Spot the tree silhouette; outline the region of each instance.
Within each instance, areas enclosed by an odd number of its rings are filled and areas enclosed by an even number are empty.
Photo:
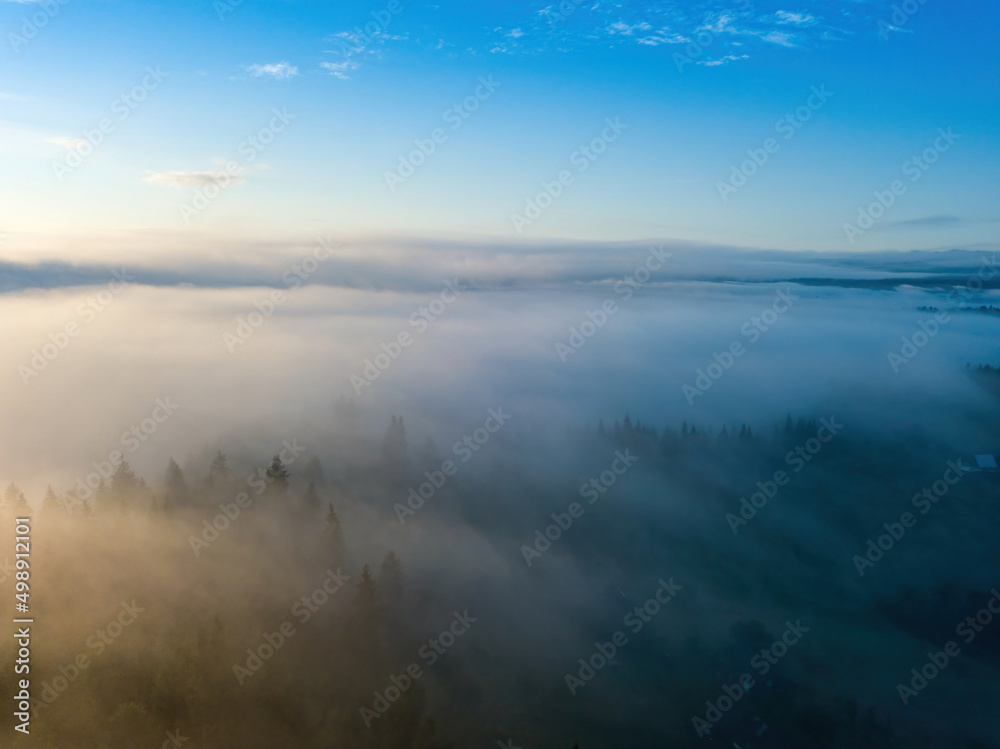
[[[374,605],[376,597],[376,584],[370,567],[367,563],[363,565],[360,577],[356,587],[356,592],[354,600],[355,605],[364,608],[370,608]]]
[[[266,472],[270,486],[274,493],[280,496],[284,496],[287,492],[288,488],[290,474],[278,455],[275,455],[271,463]]]
[[[402,417],[391,416],[391,421],[386,433],[383,444],[383,454],[388,461],[395,463],[400,463],[405,462],[407,455],[407,443],[405,426]]]
[[[163,500],[163,511],[168,514],[172,513],[175,508],[188,504],[189,491],[183,473],[178,464],[171,458],[168,463],[165,480],[166,488],[166,493]]]
[[[118,504],[120,510],[126,512],[134,499],[140,494],[145,492],[145,482],[137,478],[132,470],[128,461],[123,461],[112,476],[109,491],[110,498]]]
[[[398,557],[393,551],[389,551],[385,557],[381,565],[378,583],[378,588],[384,601],[394,605],[398,603],[401,597],[403,584],[403,574],[402,565]]]
[[[209,472],[205,480],[205,484],[209,487],[224,487],[232,480],[232,476],[227,464],[227,459],[224,453],[220,449],[217,453],[210,467]]]
[[[333,536],[335,544],[339,545],[341,538],[341,523],[335,511],[333,503],[331,502],[326,516],[325,523],[327,531]]]
[[[5,491],[4,496],[4,503],[8,511],[14,514],[15,518],[30,514],[30,508],[22,491],[12,482]]]
[[[49,516],[56,514],[59,509],[62,509],[62,504],[50,484],[49,485],[43,498],[41,509],[42,514]]]

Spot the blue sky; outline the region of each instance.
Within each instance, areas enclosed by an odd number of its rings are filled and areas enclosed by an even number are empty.
[[[563,20],[552,3],[416,3],[371,3],[261,2],[18,2],[0,0],[0,139],[3,253],[14,258],[42,254],[73,258],[67,244],[86,236],[88,252],[99,253],[99,237],[190,236],[202,243],[243,236],[276,239],[330,232],[347,237],[485,238],[502,241],[679,239],[736,246],[833,251],[900,249],[994,248],[998,221],[998,76],[996,4],[913,0],[912,15],[895,15],[889,2],[583,2]],[[852,241],[845,228],[897,179],[906,190]],[[512,220],[565,169],[573,179],[530,224]],[[439,127],[434,152],[392,189],[387,176]],[[580,171],[572,156],[605,131],[608,118],[627,127]],[[778,145],[737,190],[719,188],[754,152],[759,155],[769,137]],[[957,136],[914,181],[904,165],[933,145],[948,129]],[[246,140],[273,122],[275,109],[294,117],[247,161]],[[233,178],[193,216],[180,208],[219,183],[229,163]],[[775,124],[798,109],[809,116],[788,138]],[[145,82],[155,83],[123,118],[121,98]],[[91,152],[84,143],[106,117],[112,125]],[[477,107],[455,128],[454,108],[467,100]],[[832,94],[807,112],[813,89]],[[86,151],[70,171],[53,166]],[[31,39],[23,26],[45,18]],[[149,77],[147,68],[168,74],[161,82]]]

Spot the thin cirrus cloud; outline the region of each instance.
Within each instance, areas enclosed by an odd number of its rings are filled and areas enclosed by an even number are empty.
[[[298,67],[290,64],[285,61],[267,64],[255,64],[247,67],[247,71],[254,77],[268,77],[280,80],[293,78],[299,74]]]
[[[689,37],[679,34],[671,32],[669,28],[664,28],[659,31],[641,37],[636,40],[640,44],[650,46],[658,46],[664,44],[690,44],[691,40]]]
[[[407,35],[395,35],[387,33],[383,28],[365,36],[360,30],[338,32],[327,37],[326,41],[332,42],[337,45],[337,49],[327,50],[325,54],[331,54],[339,56],[340,60],[319,62],[320,68],[326,71],[333,76],[345,80],[350,78],[349,74],[355,72],[361,68],[363,59],[369,57],[377,58],[381,56],[384,45],[390,41],[401,41],[409,39]]]
[[[359,62],[352,60],[346,60],[339,62],[321,62],[320,67],[332,75],[345,81],[350,78],[349,74],[360,69],[361,65]]]
[[[488,49],[493,54],[536,54],[547,49],[565,51],[571,47],[610,43],[614,45],[639,44],[650,47],[685,44],[697,41],[701,47],[716,47],[715,60],[705,61],[710,66],[750,58],[742,49],[734,50],[749,38],[761,43],[790,48],[807,46],[811,42],[838,41],[831,33],[831,29],[821,17],[805,11],[778,10],[772,13],[761,13],[748,2],[735,4],[730,1],[718,0],[706,4],[695,10],[672,4],[653,4],[640,7],[608,2],[581,5],[569,16],[556,12],[551,5],[542,8],[513,28],[498,26],[492,29],[494,40]],[[861,20],[848,9],[839,9],[841,24],[857,24]]]
[[[764,41],[783,46],[791,47],[796,46],[795,39],[791,34],[781,31],[774,30],[760,36],[760,38]]]
[[[749,56],[745,54],[741,55],[727,55],[720,58],[712,59],[711,60],[697,61],[696,64],[708,67],[714,67],[724,65],[733,62],[744,60],[749,58]]]
[[[234,173],[220,171],[216,172],[210,171],[195,172],[187,171],[153,172],[142,179],[145,183],[168,186],[177,189],[205,187],[211,185],[217,185],[228,179],[234,184],[242,181],[243,171],[242,169]]]
[[[817,18],[809,13],[801,12],[791,12],[780,10],[775,13],[778,24],[784,25],[811,26],[819,22]]]
[[[612,35],[619,35],[632,36],[638,31],[642,32],[651,30],[652,26],[648,23],[643,21],[633,24],[629,24],[623,21],[616,21],[608,26],[608,33]]]

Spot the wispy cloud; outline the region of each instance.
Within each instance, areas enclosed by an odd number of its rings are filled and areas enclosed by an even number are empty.
[[[710,60],[698,61],[696,64],[708,67],[714,67],[723,65],[740,60],[749,59],[749,56],[745,54],[741,55],[730,55]]]
[[[348,79],[349,74],[360,69],[365,58],[381,58],[383,46],[390,41],[400,41],[408,39],[408,35],[393,35],[380,28],[370,34],[362,33],[360,29],[353,31],[343,31],[332,34],[325,40],[337,44],[337,49],[327,50],[326,54],[336,55],[341,59],[334,61],[325,61],[320,63],[320,67],[337,78]],[[439,49],[445,45],[442,39],[438,46]]]
[[[271,77],[277,79],[289,79],[299,74],[298,67],[290,64],[285,61],[267,64],[255,64],[247,67],[247,71],[254,77]]]
[[[778,24],[784,25],[811,26],[819,22],[817,18],[809,13],[801,12],[791,12],[780,10],[775,13]]]
[[[350,77],[348,74],[361,68],[361,63],[354,60],[345,60],[340,62],[321,62],[320,67],[324,69],[332,75],[341,79],[346,80]]]
[[[652,27],[650,24],[644,21],[633,24],[629,24],[620,20],[613,23],[608,26],[608,33],[612,35],[621,35],[630,36],[634,35],[636,31],[649,31]]]
[[[688,44],[692,41],[689,37],[673,32],[667,28],[660,29],[660,31],[638,38],[637,43],[650,46],[658,46],[662,44]]]
[[[888,32],[897,33],[905,33],[910,34],[914,33],[912,29],[906,29],[889,24],[885,24],[882,28]]]
[[[782,31],[771,31],[765,34],[761,34],[760,38],[765,41],[782,46],[791,47],[796,46],[793,35]]]
[[[142,181],[152,184],[163,185],[177,189],[205,187],[211,185],[217,185],[222,181],[229,179],[235,184],[241,181],[244,170],[240,169],[235,175],[221,171],[215,172],[211,171],[193,172],[178,171],[162,172],[151,172]]]
[[[806,48],[811,45],[841,42],[853,32],[832,26],[820,15],[803,10],[760,11],[750,1],[712,0],[697,4],[665,3],[640,4],[583,0],[574,4],[572,12],[559,11],[561,6],[550,2],[525,15],[517,26],[496,26],[490,30],[489,52],[511,54],[535,54],[564,51],[594,45],[619,45],[638,44],[648,47],[697,43],[712,47],[716,58],[701,64],[718,65],[738,59],[747,59],[762,44],[790,48]],[[849,27],[860,24],[864,19],[851,7],[828,11],[840,23]],[[854,0],[858,4],[869,0]]]

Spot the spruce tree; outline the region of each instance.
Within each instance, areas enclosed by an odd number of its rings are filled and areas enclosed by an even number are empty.
[[[30,508],[22,491],[12,482],[5,491],[4,496],[4,503],[9,513],[16,517],[21,517],[30,514]]]
[[[171,458],[168,463],[165,480],[166,490],[162,505],[163,512],[169,515],[178,507],[182,507],[188,504],[189,491],[183,473],[178,464]]]
[[[341,523],[335,511],[332,501],[328,506],[329,507],[325,522],[327,531],[333,536],[335,543],[339,545],[341,538]]]
[[[231,473],[228,467],[226,455],[220,449],[215,457],[210,467],[208,475],[205,480],[205,484],[210,488],[225,488],[227,484],[231,481]]]
[[[134,499],[145,491],[145,483],[137,478],[132,470],[128,461],[123,461],[112,476],[109,491],[110,498],[117,503],[120,510],[126,512]]]
[[[395,463],[400,463],[405,462],[407,455],[407,448],[406,431],[402,417],[392,416],[389,428],[387,430],[383,443],[383,455],[389,461]]]
[[[266,473],[272,493],[283,496],[287,493],[290,474],[278,455],[275,455]]]
[[[370,608],[374,605],[376,597],[376,584],[370,567],[367,563],[363,565],[360,577],[356,587],[356,592],[354,600],[354,604],[363,608]]]
[[[49,485],[44,496],[41,509],[43,515],[47,515],[49,516],[57,514],[60,509],[62,509],[62,504],[52,488],[51,485]]]

